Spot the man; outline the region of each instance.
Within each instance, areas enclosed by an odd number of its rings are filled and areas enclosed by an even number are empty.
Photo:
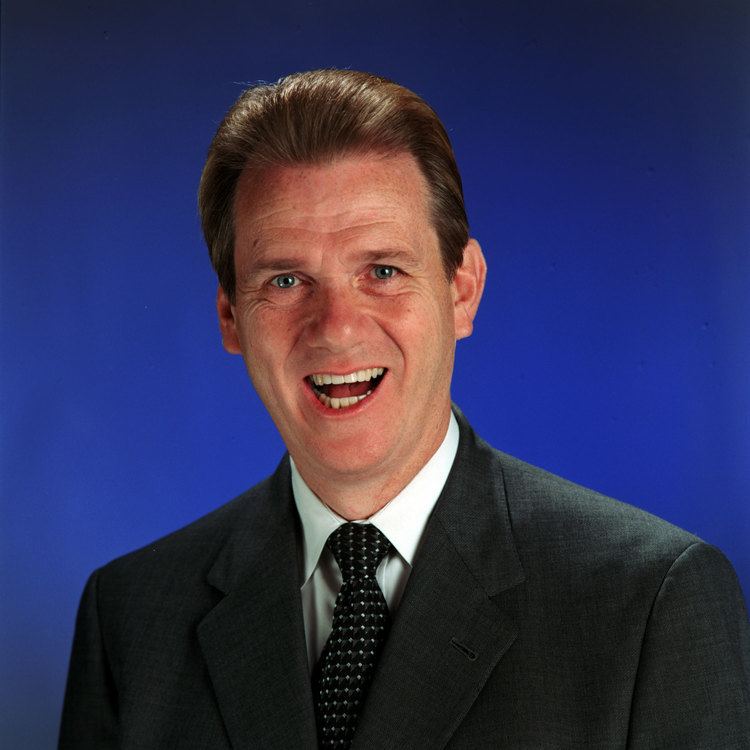
[[[495,451],[477,438],[449,397],[455,341],[470,334],[486,276],[480,245],[469,238],[459,176],[447,135],[433,111],[413,93],[375,76],[348,71],[316,71],[245,91],[227,115],[212,144],[199,191],[203,227],[219,283],[217,306],[224,347],[241,356],[289,451],[272,477],[190,526],[97,570],[86,587],[77,625],[59,744],[66,748],[345,748],[748,748],[750,649],[747,617],[734,573],[722,555],[693,536],[634,508],[609,500]]]

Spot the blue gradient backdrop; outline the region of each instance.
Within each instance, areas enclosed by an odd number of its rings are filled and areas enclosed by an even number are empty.
[[[2,8],[2,561],[2,702],[0,744],[5,748],[44,748],[54,744],[77,600],[91,569],[200,516],[271,472],[284,448],[247,380],[241,360],[223,354],[214,318],[214,280],[199,231],[194,195],[207,145],[223,113],[247,82],[314,67],[337,66],[374,70],[412,87],[434,105],[452,134],[464,177],[471,224],[490,261],[489,285],[473,339],[460,343],[453,395],[483,437],[512,454],[665,517],[725,549],[750,591],[750,396],[750,5],[725,1],[417,2],[111,2],[97,3],[6,0]]]

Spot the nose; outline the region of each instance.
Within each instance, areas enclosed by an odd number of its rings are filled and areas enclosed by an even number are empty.
[[[308,345],[334,352],[350,351],[363,342],[366,334],[367,319],[365,302],[356,290],[346,285],[321,285],[310,298],[305,330],[306,341]]]

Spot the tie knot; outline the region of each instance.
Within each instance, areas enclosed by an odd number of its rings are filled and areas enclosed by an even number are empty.
[[[349,522],[341,525],[329,536],[327,543],[339,566],[344,581],[349,581],[354,579],[375,576],[376,569],[391,547],[390,543],[383,533],[372,524],[362,524]]]

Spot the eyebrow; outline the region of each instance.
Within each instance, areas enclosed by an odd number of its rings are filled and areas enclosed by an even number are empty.
[[[286,258],[281,258],[265,259],[262,257],[249,264],[248,272],[255,273],[270,271],[287,271],[294,268],[297,268],[302,265],[302,261],[300,257],[294,257],[290,256]]]
[[[249,275],[274,271],[288,271],[303,267],[305,263],[305,256],[289,256],[277,258],[266,258],[262,255],[250,263],[247,270]],[[417,262],[416,257],[412,252],[393,248],[366,251],[361,253],[353,253],[359,260],[369,263],[376,263],[389,262],[415,265]]]
[[[366,261],[374,263],[385,261],[391,261],[409,263],[416,263],[416,256],[411,251],[393,249],[371,250],[363,253],[363,257]]]

